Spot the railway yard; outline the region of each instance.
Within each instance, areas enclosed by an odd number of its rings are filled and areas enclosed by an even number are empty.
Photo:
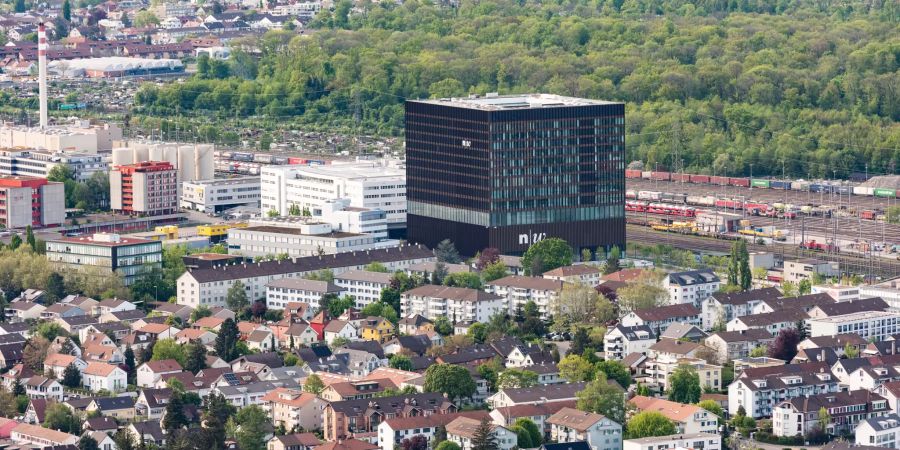
[[[724,184],[720,185],[638,178],[627,178],[626,182],[627,196],[626,212],[629,238],[648,243],[666,243],[675,247],[712,252],[727,252],[730,247],[728,239],[747,238],[754,247],[775,252],[787,257],[826,257],[839,261],[847,270],[880,276],[900,276],[900,225],[884,221],[884,210],[898,205],[896,196],[854,195],[852,186],[813,190],[776,189]],[[741,219],[739,227],[716,233],[704,232],[696,224],[699,217],[731,214]]]

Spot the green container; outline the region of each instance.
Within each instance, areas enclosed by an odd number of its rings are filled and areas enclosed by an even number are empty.
[[[753,179],[750,184],[754,187],[769,188],[770,186],[770,182],[769,180],[759,179]]]
[[[892,189],[876,188],[875,188],[873,194],[874,192],[874,196],[879,197],[889,197],[891,198],[896,197],[896,191]]]

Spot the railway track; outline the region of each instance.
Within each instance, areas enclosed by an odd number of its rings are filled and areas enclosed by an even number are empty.
[[[739,198],[744,197],[747,202],[771,203],[782,202],[797,205],[825,205],[863,210],[878,209],[883,210],[888,207],[900,205],[900,200],[889,198],[818,193],[806,191],[783,190],[763,188],[752,188],[732,186],[725,186],[639,179],[626,179],[626,189],[633,190],[656,191],[674,193],[683,193],[691,195],[712,195],[731,198]]]
[[[783,259],[810,259],[836,261],[841,265],[841,272],[879,277],[883,279],[900,276],[900,262],[893,260],[849,254],[829,254],[800,249],[798,246],[775,243],[767,245],[760,245],[748,242],[749,251],[771,252]],[[733,241],[702,236],[686,235],[675,233],[657,231],[638,225],[628,224],[626,228],[626,239],[630,242],[639,242],[649,244],[661,244],[686,250],[727,254],[730,250]]]

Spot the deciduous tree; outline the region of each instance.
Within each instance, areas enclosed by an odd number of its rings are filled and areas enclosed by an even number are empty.
[[[643,411],[631,417],[626,424],[626,435],[628,439],[637,439],[647,437],[672,435],[676,433],[676,429],[674,423],[661,413],[654,411]]]
[[[424,389],[427,392],[435,392],[446,393],[453,402],[458,400],[471,397],[476,392],[476,385],[470,373],[463,366],[448,364],[434,364],[427,369],[425,374]]]
[[[676,402],[689,404],[698,402],[702,391],[700,384],[700,379],[696,369],[688,365],[681,365],[673,371],[669,378],[669,388],[668,390],[669,400]]]

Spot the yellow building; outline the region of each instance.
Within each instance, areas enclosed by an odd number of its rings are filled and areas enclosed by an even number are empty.
[[[375,341],[381,344],[384,344],[392,338],[394,333],[394,327],[391,322],[381,317],[370,316],[364,320],[360,329],[362,339]]]

